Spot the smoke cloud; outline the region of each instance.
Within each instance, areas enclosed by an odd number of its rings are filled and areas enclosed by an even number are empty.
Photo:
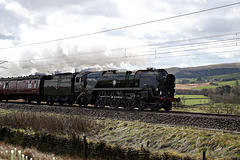
[[[131,40],[127,38],[112,36],[99,35],[94,37],[86,38],[78,38],[71,41],[71,40],[62,41],[49,43],[50,44],[42,44],[34,46],[22,47],[19,53],[16,53],[20,56],[14,56],[15,58],[11,57],[7,63],[2,64],[6,69],[1,71],[1,76],[22,76],[32,74],[36,72],[40,73],[51,74],[55,72],[73,72],[91,68],[97,68],[98,70],[102,70],[108,68],[122,69],[126,66],[131,66],[142,65],[146,64],[146,56],[137,57],[142,54],[140,48],[133,49],[132,46],[144,45],[140,42]]]

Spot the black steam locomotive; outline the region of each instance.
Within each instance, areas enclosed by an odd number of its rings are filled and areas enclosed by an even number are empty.
[[[29,101],[46,102],[51,104],[56,103],[62,104],[67,103],[70,105],[76,103],[82,106],[86,106],[90,104],[96,107],[101,107],[109,106],[114,109],[120,107],[130,110],[134,108],[137,108],[141,110],[148,108],[156,110],[163,108],[167,111],[171,110],[172,106],[172,102],[179,101],[179,99],[174,98],[175,76],[167,73],[167,71],[163,69],[151,69],[144,70],[120,72],[116,70],[93,72],[84,71],[77,73],[67,73],[50,76],[30,77],[6,78],[0,79],[0,100],[20,99],[21,98]]]

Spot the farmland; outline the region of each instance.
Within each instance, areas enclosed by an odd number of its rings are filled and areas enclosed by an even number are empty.
[[[210,82],[209,85],[198,87],[192,89],[212,89],[223,86],[227,85],[231,86],[231,87],[236,85],[236,80],[232,81],[220,82],[215,82],[214,84],[216,85],[210,85]],[[240,83],[240,80],[238,80],[238,83]]]
[[[201,95],[177,95],[174,97],[180,97],[181,99],[181,103],[180,107],[174,107],[173,110],[176,111],[196,112],[205,113],[209,113],[228,114],[240,114],[240,106],[239,104],[223,103],[213,103],[207,96]]]
[[[205,104],[210,102],[210,100],[207,96],[201,95],[177,95],[174,97],[180,97],[183,105],[194,105]]]
[[[236,80],[232,81],[218,82],[214,82],[215,85],[211,85],[211,83],[210,82],[204,83],[196,83],[180,84],[176,84],[176,89],[194,89],[198,90],[205,89],[212,89],[223,86],[228,85],[232,87],[233,86],[235,86],[236,82]],[[237,81],[240,83],[240,80]]]

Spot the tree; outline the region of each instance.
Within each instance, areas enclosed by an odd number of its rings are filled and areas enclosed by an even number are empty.
[[[239,81],[237,80],[235,81],[235,85],[232,90],[232,91],[236,96],[240,96],[240,90]]]

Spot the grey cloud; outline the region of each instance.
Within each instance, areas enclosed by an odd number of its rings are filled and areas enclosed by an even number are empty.
[[[114,36],[127,37],[131,37],[131,33],[127,30],[117,30],[110,32],[106,32],[105,35],[110,36]],[[101,30],[103,31],[108,30],[108,28],[103,27]]]
[[[202,25],[203,31],[209,33],[217,33],[232,32],[237,31],[239,30],[240,22],[240,21],[236,21],[234,18],[234,20],[230,19],[227,19],[219,17],[220,18],[210,18],[206,19],[206,20]]]
[[[23,17],[22,17],[16,13],[8,10],[4,7],[6,6],[2,4],[0,4],[0,35],[1,39],[13,39],[14,37],[18,37],[19,31],[19,27],[21,23],[27,23],[27,19]],[[10,33],[12,35],[7,35]]]
[[[200,37],[218,34],[228,33],[237,32],[239,31],[240,21],[238,21],[235,19],[227,18],[219,16],[210,16],[206,17],[202,17],[200,18],[196,21],[194,23],[191,27],[187,27],[179,25],[179,29],[186,35],[184,36],[193,37]]]
[[[78,14],[91,16],[94,15],[109,17],[116,17],[120,16],[120,12],[118,7],[116,3],[114,1],[108,0],[91,0],[93,1],[85,0],[67,0],[69,1],[63,0],[41,0],[37,1],[21,0],[15,1],[17,0],[11,0],[18,3],[23,7],[34,12],[45,11],[52,13],[55,10],[63,10],[69,14]]]
[[[152,41],[150,40],[154,40],[158,39],[158,40],[162,38],[163,37],[161,37],[158,35],[152,35],[148,33],[147,33],[143,36],[144,38],[144,39],[148,40]]]
[[[53,9],[54,8],[64,9],[66,7],[70,5],[74,5],[83,4],[89,2],[86,0],[66,0],[68,1],[64,0],[40,0],[36,1],[22,0],[12,0],[12,2],[14,2],[18,3],[23,7],[29,10],[36,10],[38,11],[46,8],[50,9],[49,8]]]
[[[119,17],[120,15],[120,14],[117,4],[111,1],[107,1],[109,2],[102,0],[97,0],[94,2],[86,4],[86,6],[80,8],[82,8],[81,10],[83,14],[92,15],[102,15],[108,17]]]
[[[16,38],[14,36],[2,34],[0,32],[0,39],[4,40],[9,39],[10,40],[14,40]]]

